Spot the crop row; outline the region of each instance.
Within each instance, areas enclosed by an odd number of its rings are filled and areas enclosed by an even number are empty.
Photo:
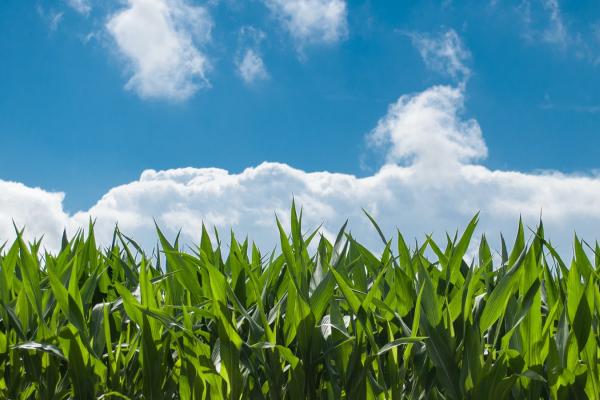
[[[289,235],[277,220],[281,240],[278,252],[264,254],[246,240],[238,242],[233,233],[225,246],[203,228],[199,246],[181,249],[177,239],[170,243],[157,227],[160,246],[149,256],[134,241],[115,229],[112,244],[102,250],[96,245],[93,228],[63,241],[62,250],[54,255],[43,251],[40,242],[25,243],[20,232],[15,242],[0,248],[0,397],[10,399],[124,398],[135,399],[489,399],[560,399],[599,398],[600,380],[598,347],[600,306],[599,275],[600,251],[575,237],[572,261],[567,265],[545,239],[542,224],[528,235],[520,222],[511,251],[504,242],[496,255],[482,236],[472,261],[465,254],[473,247],[476,216],[462,233],[439,244],[429,237],[410,247],[399,232],[392,240],[385,238],[373,220],[374,234],[381,237],[385,250],[375,255],[342,229],[333,243],[316,232],[303,233],[300,216],[292,206]]]

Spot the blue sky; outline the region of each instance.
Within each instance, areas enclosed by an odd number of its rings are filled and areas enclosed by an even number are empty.
[[[477,119],[484,132],[490,153],[484,163],[490,167],[521,170],[554,169],[570,172],[583,172],[597,168],[600,142],[600,7],[592,0],[559,4],[558,14],[566,35],[553,40],[543,36],[557,29],[549,2],[480,2],[348,1],[347,6],[347,33],[331,43],[299,43],[261,1],[194,1],[189,4],[204,6],[213,22],[212,37],[201,49],[213,66],[205,73],[211,87],[198,90],[186,99],[146,98],[124,87],[132,73],[106,29],[107,20],[128,6],[119,0],[95,2],[88,14],[76,12],[67,1],[30,1],[6,0],[0,8],[0,129],[4,151],[0,161],[0,178],[66,192],[65,207],[73,211],[91,206],[108,188],[136,179],[144,168],[217,167],[238,171],[266,160],[283,162],[308,171],[328,170],[365,176],[380,167],[379,154],[370,154],[363,139],[399,94],[421,91],[431,85],[452,81],[446,76],[426,68],[409,34],[436,34],[453,28],[471,54],[466,63],[472,71],[466,98],[466,114]],[[250,26],[264,33],[260,43],[251,43],[261,55],[269,78],[247,85],[238,75],[235,61],[247,41],[239,30]]]
[[[300,196],[319,218],[339,223],[345,216],[332,210],[345,210],[351,217],[370,205],[384,217],[404,219],[411,230],[425,229],[409,216],[419,213],[433,229],[454,229],[479,209],[492,230],[508,227],[503,221],[547,211],[550,224],[572,226],[558,235],[565,239],[575,228],[590,233],[600,211],[594,204],[600,189],[598,154],[600,136],[600,7],[595,1],[523,0],[514,1],[252,0],[77,0],[33,1],[5,0],[0,7],[0,135],[3,151],[0,160],[0,184],[6,187],[0,198],[0,233],[9,231],[12,217],[39,234],[94,217],[112,223],[128,220],[133,231],[157,219],[175,230],[189,221],[207,221],[252,232],[256,220],[286,208],[292,195]],[[325,194],[327,186],[357,191],[356,195]],[[421,209],[421,196],[427,196],[430,208]],[[464,190],[471,190],[472,198],[463,204]],[[539,194],[541,185],[553,192]]]

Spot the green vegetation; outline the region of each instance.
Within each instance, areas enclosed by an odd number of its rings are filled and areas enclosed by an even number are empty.
[[[141,399],[263,399],[370,398],[391,399],[482,399],[597,398],[599,393],[600,249],[584,249],[586,244],[575,238],[573,261],[567,266],[544,238],[542,226],[526,236],[521,223],[511,252],[502,240],[500,254],[494,257],[484,237],[473,263],[465,261],[478,218],[474,218],[463,233],[441,245],[428,238],[416,248],[409,248],[400,233],[388,242],[374,222],[374,233],[381,237],[386,247],[378,257],[341,230],[334,244],[315,233],[303,236],[300,217],[292,207],[290,236],[278,222],[282,252],[264,255],[246,241],[240,243],[232,234],[228,247],[212,241],[203,227],[200,246],[180,251],[178,241],[171,243],[157,229],[161,252],[147,257],[135,242],[116,230],[110,248],[98,250],[92,230],[68,240],[64,238],[60,254],[42,254],[40,243],[26,244],[20,234],[15,242],[0,249],[0,397],[10,399],[122,398]],[[597,255],[591,261],[585,253]]]

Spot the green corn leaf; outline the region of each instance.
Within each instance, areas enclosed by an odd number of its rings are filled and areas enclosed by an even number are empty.
[[[511,268],[500,280],[494,288],[487,301],[479,322],[480,330],[482,333],[488,330],[498,319],[505,310],[509,299],[518,283],[520,269],[519,269],[526,255],[526,249],[523,249]]]
[[[25,350],[30,350],[44,352],[52,355],[62,360],[67,360],[60,348],[54,345],[45,343],[32,342],[28,342],[15,345],[10,347],[14,349]]]

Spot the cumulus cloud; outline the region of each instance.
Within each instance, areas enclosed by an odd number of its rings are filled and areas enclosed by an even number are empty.
[[[265,65],[261,56],[252,49],[247,49],[244,55],[237,63],[238,73],[245,83],[251,84],[257,81],[267,79],[268,75]]]
[[[14,237],[14,231],[13,221],[19,229],[26,225],[28,238],[41,238],[43,235],[50,249],[56,249],[62,231],[70,224],[69,217],[63,209],[64,193],[51,193],[39,188],[32,188],[19,183],[0,180],[0,246],[6,240]]]
[[[161,98],[173,100],[183,100],[189,98],[201,88],[210,86],[206,75],[209,65],[208,57],[200,50],[200,46],[207,43],[210,39],[213,22],[205,8],[190,4],[184,0],[128,0],[127,5],[109,18],[106,28],[116,43],[119,52],[125,59],[132,75],[125,87],[136,92],[141,98]]]
[[[379,121],[376,127],[368,137],[372,144],[387,148],[387,159],[389,163],[405,162],[428,172],[439,173],[443,171],[447,172],[458,165],[487,157],[487,149],[482,136],[479,124],[473,119],[464,120],[459,117],[463,108],[464,98],[463,89],[447,86],[435,86],[421,93],[401,96],[398,101],[389,107],[387,115]]]
[[[92,8],[90,2],[87,0],[67,0],[67,4],[73,9],[77,12],[81,14],[86,15],[90,13]]]
[[[315,43],[333,43],[342,39],[346,36],[348,31],[347,22],[347,5],[345,0],[264,0],[266,5],[299,45]]]
[[[590,240],[597,238],[597,227],[600,223],[600,177],[564,175],[558,172],[532,173],[490,169],[475,162],[485,156],[486,149],[478,123],[462,116],[462,89],[445,86],[436,86],[422,92],[401,97],[380,120],[372,135],[387,140],[389,162],[373,175],[361,178],[348,174],[324,172],[306,172],[281,163],[264,163],[235,174],[216,168],[187,168],[162,171],[144,170],[139,180],[110,189],[91,209],[67,215],[62,206],[63,194],[28,188],[18,183],[0,182],[0,238],[11,239],[13,218],[18,225],[26,225],[29,237],[45,234],[45,245],[55,249],[59,246],[61,229],[66,226],[70,232],[87,223],[90,217],[97,219],[97,235],[100,243],[109,243],[114,225],[117,221],[121,230],[133,236],[149,249],[156,243],[153,217],[172,238],[181,227],[184,241],[190,243],[199,239],[201,222],[215,226],[226,235],[230,227],[241,236],[247,235],[265,248],[272,248],[277,242],[277,233],[274,227],[274,214],[287,219],[292,196],[304,209],[305,223],[313,228],[324,222],[324,234],[332,236],[348,217],[352,234],[372,246],[381,245],[369,222],[362,214],[361,207],[371,212],[380,223],[386,233],[391,235],[397,226],[408,238],[423,239],[425,234],[434,233],[437,237],[462,227],[480,209],[480,232],[487,232],[489,238],[498,238],[498,232],[514,233],[519,214],[530,227],[536,224],[541,213],[549,236],[563,254],[570,254],[573,230]]]
[[[418,50],[428,68],[451,77],[466,80],[470,74],[470,69],[465,65],[470,57],[470,53],[465,47],[459,36],[454,30],[451,29],[438,36],[416,33],[410,33],[409,35],[414,45]]]

